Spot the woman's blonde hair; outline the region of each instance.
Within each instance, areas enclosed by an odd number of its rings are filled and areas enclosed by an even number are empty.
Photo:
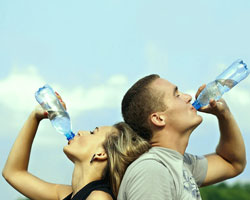
[[[108,162],[106,170],[105,176],[108,180],[115,196],[117,197],[120,184],[126,169],[129,165],[131,163],[141,155],[150,149],[150,144],[145,140],[139,136],[131,129],[129,125],[124,122],[121,122],[114,125],[114,126],[118,131],[108,135],[103,145],[106,152],[108,156]]]

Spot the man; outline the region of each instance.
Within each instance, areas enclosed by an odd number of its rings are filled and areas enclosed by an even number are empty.
[[[190,103],[192,98],[190,95],[180,92],[176,86],[168,81],[161,78],[157,75],[149,75],[139,80],[128,90],[123,99],[122,104],[122,112],[124,120],[142,137],[151,143],[152,147],[148,152],[144,154],[129,166],[123,178],[118,196],[118,200],[147,200],[151,199],[155,200],[188,199],[201,199],[198,187],[215,183],[238,175],[244,170],[246,163],[246,159],[244,143],[238,126],[225,101],[221,98],[219,101],[211,100],[209,105],[202,108],[198,111],[209,113],[215,115],[218,119],[221,137],[215,153],[201,157],[194,156],[190,154],[185,153],[191,133],[202,121],[202,117],[198,115],[196,110]],[[204,85],[199,88],[196,98],[205,87]]]

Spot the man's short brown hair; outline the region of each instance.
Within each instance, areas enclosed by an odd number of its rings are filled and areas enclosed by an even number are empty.
[[[130,125],[132,129],[137,132],[138,135],[149,141],[152,137],[152,132],[151,127],[148,120],[149,115],[153,113],[159,111],[164,111],[166,108],[165,104],[163,104],[162,100],[163,94],[156,90],[154,90],[149,86],[152,82],[161,77],[157,74],[153,74],[145,77],[137,81],[127,92],[124,96],[122,102],[122,114],[125,122]]]

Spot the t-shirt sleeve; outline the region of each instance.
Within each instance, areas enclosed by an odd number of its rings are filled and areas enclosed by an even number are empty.
[[[208,163],[207,159],[203,156],[196,156],[191,154],[185,153],[184,156],[184,162],[190,170],[198,186],[201,186],[206,177],[208,165]]]
[[[126,199],[131,200],[153,200],[151,199],[157,200],[161,200],[166,199],[171,200],[175,198],[174,193],[175,189],[174,188],[174,184],[173,179],[168,170],[164,165],[154,160],[144,160],[139,163],[132,169],[128,175],[129,178],[126,184]]]

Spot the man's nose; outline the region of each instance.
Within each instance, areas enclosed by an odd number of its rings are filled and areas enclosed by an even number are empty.
[[[190,103],[192,100],[192,96],[188,94],[184,94],[184,100],[188,103]]]

